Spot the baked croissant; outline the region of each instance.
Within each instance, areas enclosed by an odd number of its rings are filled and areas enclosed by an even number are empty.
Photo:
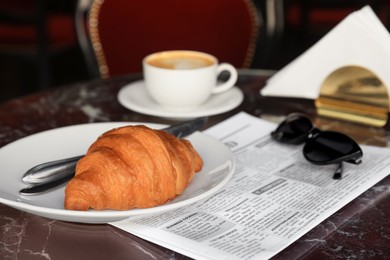
[[[202,159],[189,141],[184,139],[180,139],[162,130],[154,130],[144,126],[126,126],[111,130],[103,134],[91,145],[86,154],[78,163],[76,167],[76,174],[66,186],[64,208],[70,210],[86,210],[90,209],[101,210],[105,209],[124,210],[135,208],[147,208],[163,204],[174,198],[184,190],[190,182],[195,173],[201,170],[203,163]]]

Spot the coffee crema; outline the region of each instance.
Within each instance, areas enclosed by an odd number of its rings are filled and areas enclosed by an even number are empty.
[[[201,68],[210,66],[216,63],[214,60],[205,56],[189,53],[174,52],[172,53],[164,53],[151,57],[147,61],[147,63],[153,66],[166,69],[184,70]]]

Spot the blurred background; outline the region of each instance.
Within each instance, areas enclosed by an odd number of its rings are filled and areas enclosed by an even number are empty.
[[[76,34],[75,19],[75,13],[79,3],[78,0],[0,0],[0,102],[39,91],[75,82],[85,81],[93,77],[89,72]],[[262,50],[251,67],[255,68],[277,70],[282,68],[301,54],[316,42],[350,13],[361,8],[366,5],[370,5],[387,29],[390,30],[390,0],[384,0],[257,0],[253,0],[264,21],[261,37],[268,39],[268,45],[257,46]]]

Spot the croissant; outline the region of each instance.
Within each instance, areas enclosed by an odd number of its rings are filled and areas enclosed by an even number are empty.
[[[90,209],[101,210],[108,209],[123,210],[152,207],[163,204],[173,199],[187,187],[196,172],[200,171],[203,166],[203,160],[188,140],[178,138],[162,130],[154,130],[144,126],[126,126],[119,128],[113,129],[100,136],[89,148],[85,156],[77,163],[75,175],[67,185],[65,191],[64,208],[70,210],[86,210]]]

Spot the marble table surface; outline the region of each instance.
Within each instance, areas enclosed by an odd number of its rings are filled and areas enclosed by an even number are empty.
[[[44,218],[20,211],[0,204],[0,259],[182,259],[187,259],[187,257],[139,238],[109,225],[93,225],[63,222]],[[114,121],[150,122],[169,124],[176,123],[173,119],[155,117],[134,112],[122,107],[117,101],[116,95],[121,88],[128,83],[140,78],[138,74],[105,80],[95,80],[63,86],[13,100],[0,104],[0,147],[26,136],[42,131],[75,124]],[[388,176],[324,221],[277,255],[272,259],[390,259],[390,177]],[[244,102],[234,110],[210,117],[207,127],[216,124],[240,111],[244,111],[267,120],[278,122],[289,112],[303,112],[310,115],[320,129],[332,129],[345,132],[355,138],[359,143],[380,146],[390,146],[390,135],[387,127],[381,128],[368,127],[340,121],[316,117],[313,101],[298,99],[271,98],[260,96],[259,91],[271,73],[264,71],[241,70],[237,85],[244,93]]]

